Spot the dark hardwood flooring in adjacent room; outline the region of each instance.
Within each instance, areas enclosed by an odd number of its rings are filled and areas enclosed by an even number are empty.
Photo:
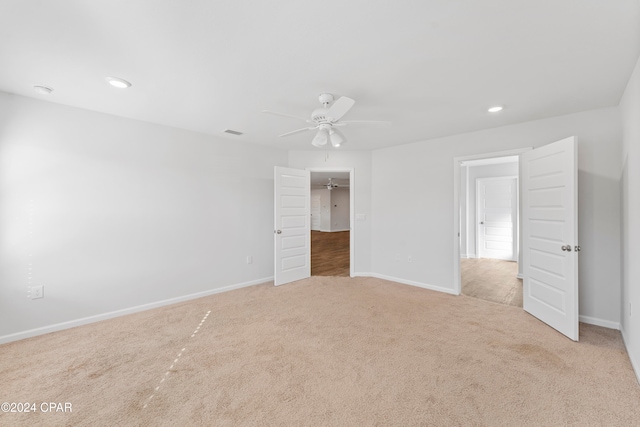
[[[344,276],[348,277],[350,274],[350,231],[334,232],[329,232],[311,231],[311,276]]]

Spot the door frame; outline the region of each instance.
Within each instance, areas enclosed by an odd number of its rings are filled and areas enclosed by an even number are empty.
[[[355,245],[354,246],[356,230],[354,226],[355,224],[355,181],[354,177],[355,173],[354,168],[344,167],[308,167],[304,169],[311,173],[316,172],[349,172],[349,190],[350,208],[349,217],[350,225],[349,223],[350,239],[350,277],[354,277],[354,273]]]
[[[527,147],[518,149],[456,157],[453,160],[453,180],[454,184],[453,193],[453,265],[454,291],[454,295],[461,295],[460,242],[460,195],[461,173],[461,164],[467,161],[495,158],[519,155],[533,149],[533,147]],[[521,267],[521,248],[519,247],[518,266],[518,277],[522,276]],[[518,221],[518,228],[520,228],[521,221]],[[517,244],[520,246],[521,242]]]
[[[519,176],[510,176],[506,176],[492,177],[476,178],[475,189],[476,198],[475,205],[476,206],[475,219],[476,224],[475,229],[476,238],[475,236],[476,249],[475,249],[477,258],[481,258],[480,253],[481,252],[480,245],[480,230],[478,226],[480,207],[479,198],[480,200],[480,182],[483,181],[510,180],[514,179],[516,183],[515,204],[516,215],[512,223],[512,259],[509,261],[519,261],[514,255],[519,254],[519,224],[520,220],[519,197]]]

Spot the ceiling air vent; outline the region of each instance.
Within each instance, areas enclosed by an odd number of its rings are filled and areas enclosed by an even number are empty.
[[[229,129],[225,129],[224,132],[229,134],[238,135],[242,135],[243,133],[241,132]]]

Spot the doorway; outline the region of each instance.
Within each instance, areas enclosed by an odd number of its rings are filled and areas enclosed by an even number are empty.
[[[311,276],[339,276],[348,277],[352,275],[352,216],[353,208],[351,183],[352,170],[322,169],[310,169],[311,215]]]
[[[519,173],[522,196],[519,202],[524,221],[520,221],[519,233],[523,239],[518,245],[518,276],[523,278],[523,310],[575,341],[579,340],[578,255],[580,248],[578,241],[577,198],[578,190],[578,152],[577,137],[572,136],[544,145],[534,150],[530,148],[497,153],[454,158],[454,286],[457,294],[461,294],[461,248],[465,247],[461,241],[462,232],[467,232],[470,222],[461,220],[463,212],[468,214],[468,205],[462,196],[461,185],[465,177],[465,162],[474,160],[518,156],[521,169]],[[460,208],[464,205],[466,210]]]
[[[519,254],[518,164],[519,154],[529,150],[525,149],[459,158],[455,160],[456,180],[455,208],[458,230],[455,247],[455,256],[454,267],[458,293],[502,304],[522,307],[522,282],[518,260]]]

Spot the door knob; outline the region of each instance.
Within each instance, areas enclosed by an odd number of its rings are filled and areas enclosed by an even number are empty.
[[[579,246],[575,246],[575,250],[576,252],[580,252],[581,251],[581,247],[578,245]]]
[[[569,245],[563,245],[562,248],[563,251],[566,251],[571,252],[572,250],[571,246]]]
[[[481,221],[480,224],[484,224],[484,221]]]
[[[276,230],[277,235],[278,234],[281,234],[283,232],[280,230]]]

